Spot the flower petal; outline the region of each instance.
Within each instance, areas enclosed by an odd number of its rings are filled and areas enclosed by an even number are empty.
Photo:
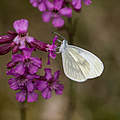
[[[16,73],[22,75],[25,73],[25,68],[23,63],[21,63],[17,65],[14,70],[15,72]]]
[[[23,49],[26,48],[25,38],[20,40],[20,44],[19,49]]]
[[[26,93],[23,91],[19,91],[21,92],[16,93],[16,99],[20,102],[24,102],[25,101]]]
[[[72,0],[72,6],[75,8],[73,9],[80,10],[81,6],[81,0]]]
[[[28,92],[32,92],[34,88],[34,86],[32,82],[28,82],[27,84],[27,88]]]
[[[37,7],[38,5],[38,1],[36,0],[30,0],[30,4],[31,3],[33,7]]]
[[[52,23],[54,27],[58,27],[58,28],[63,26],[64,24],[64,20],[60,17],[56,17],[58,18],[54,18],[52,22]]]
[[[13,54],[12,57],[12,61],[15,62],[23,62],[24,61],[24,57],[20,54]]]
[[[48,10],[51,11],[55,8],[54,7],[53,3],[48,0],[45,1],[45,2]]]
[[[31,80],[40,78],[40,76],[35,74],[32,75],[28,74],[26,76],[27,79]]]
[[[59,95],[63,94],[63,92],[64,86],[61,84],[57,84],[56,87],[55,91],[57,95]]]
[[[19,48],[19,46],[17,45],[15,46],[14,46],[12,50],[12,54],[14,54],[18,52]]]
[[[29,64],[28,69],[30,74],[33,74],[37,73],[37,72],[39,68],[36,66],[32,64]]]
[[[35,57],[31,57],[31,59],[30,57],[31,63],[40,68],[42,67],[42,63],[41,59]]]
[[[38,49],[44,51],[48,51],[46,50],[47,46],[47,43],[42,42],[38,40],[34,39],[35,40],[30,43],[30,44],[33,48]]]
[[[22,49],[23,54],[25,59],[26,59],[30,58],[33,50],[32,48],[26,48]]]
[[[27,36],[26,39],[27,42],[30,43],[34,41],[34,38],[29,36]]]
[[[62,15],[68,17],[72,17],[72,9],[67,7],[63,8],[58,12]]]
[[[16,66],[17,63],[12,61],[7,64],[7,68],[14,68],[12,67]]]
[[[0,44],[8,43],[12,42],[12,40],[17,36],[13,35],[1,35],[0,38]]]
[[[42,91],[41,92],[46,88],[47,88],[48,84],[46,81],[39,81],[38,86],[37,85],[38,90]]]
[[[63,6],[63,2],[65,1],[61,0],[54,0],[54,9],[59,11],[62,7]]]
[[[0,46],[0,55],[3,55],[8,53],[11,49],[11,43],[7,43],[7,44]]]
[[[57,70],[54,74],[54,80],[57,81],[59,77],[60,73],[59,69],[58,72]]]
[[[51,70],[52,69],[48,68],[43,69],[45,70],[45,77],[48,81],[49,80],[52,78]]]
[[[27,102],[33,102],[37,101],[38,97],[38,94],[34,92],[30,93],[28,93]]]
[[[18,86],[17,82],[15,78],[12,78],[8,80],[8,82],[10,86],[10,88],[14,90],[18,90],[19,87]]]
[[[85,4],[85,5],[89,5],[93,2],[90,0],[83,0]]]
[[[28,28],[28,20],[24,19],[20,19],[22,20],[16,20],[13,24],[14,29],[15,29],[18,34],[21,33],[26,33]]]
[[[52,16],[52,13],[50,12],[43,12],[42,17],[43,21],[45,22],[49,22]]]
[[[51,93],[52,91],[48,88],[46,88],[43,92],[42,90],[42,95],[44,99],[48,99],[51,98]]]
[[[53,59],[55,59],[56,58],[56,54],[54,52],[50,51],[49,56]]]
[[[11,69],[5,73],[8,75],[12,75],[18,77],[20,75],[14,71],[16,70],[12,68],[13,69]]]
[[[43,2],[39,4],[38,7],[39,11],[43,12],[46,11],[46,7],[44,2]]]

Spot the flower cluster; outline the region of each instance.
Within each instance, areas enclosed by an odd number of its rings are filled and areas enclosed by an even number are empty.
[[[10,88],[18,92],[16,94],[16,99],[20,102],[25,102],[23,101],[27,100],[27,102],[33,102],[37,100],[38,98],[38,93],[35,91],[39,91],[43,97],[43,98],[48,99],[51,97],[51,94],[53,90],[55,91],[57,95],[61,95],[64,88],[65,87],[61,84],[60,84],[58,79],[59,77],[59,71],[56,71],[53,76],[52,74],[52,70],[49,68],[45,68],[45,75],[43,76],[37,74],[38,72],[42,67],[42,61],[40,58],[34,57],[33,58],[32,53],[36,50],[41,50],[49,53],[48,56],[54,59],[55,59],[56,55],[55,54],[56,49],[55,41],[57,40],[57,36],[53,39],[53,43],[51,45],[40,41],[35,39],[34,37],[28,36],[28,31],[27,33],[28,27],[28,22],[26,19],[22,19],[20,20],[16,20],[13,24],[13,26],[15,30],[15,32],[11,31],[9,31],[7,35],[4,35],[0,36],[0,55],[3,55],[7,53],[11,50],[12,50],[12,59],[7,65],[7,75],[10,75],[14,77],[12,79],[11,77],[8,81]]]
[[[3,55],[7,53],[8,53],[11,49],[13,54],[18,52],[18,51],[23,49],[24,48],[28,47],[36,49],[36,48],[43,51],[47,51],[47,49],[46,49],[48,44],[45,43],[35,39],[36,38],[34,38],[30,36],[28,36],[28,31],[27,33],[28,27],[28,21],[26,19],[22,19],[20,20],[16,20],[13,24],[13,26],[16,32],[10,31],[7,32],[7,35],[1,35],[0,38],[0,55]]]
[[[54,27],[62,27],[64,24],[64,18],[63,20],[62,16],[68,17],[68,18],[72,17],[72,8],[77,11],[79,11],[80,10],[82,5],[82,1],[83,1],[85,5],[89,5],[93,2],[90,0],[71,0],[73,1],[69,0],[51,0],[53,1],[47,0],[30,0],[30,4],[31,3],[33,7],[37,7],[38,8],[41,13],[42,11],[42,18],[44,22],[50,22],[48,21],[52,20],[52,23]]]

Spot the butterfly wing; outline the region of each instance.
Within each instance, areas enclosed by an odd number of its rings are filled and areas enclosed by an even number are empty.
[[[83,82],[83,81],[87,80],[88,76],[90,72],[90,66],[86,59],[83,58],[79,53],[80,52],[75,52],[77,51],[73,48],[71,48],[67,47],[64,51],[65,52],[62,52],[63,67],[65,75],[72,80],[79,82]]]
[[[82,82],[88,79],[93,78],[100,76],[103,71],[104,67],[103,64],[99,58],[90,52],[81,48],[75,46],[69,45],[68,45],[66,49],[62,54],[63,64],[64,71],[67,77],[68,77],[73,80],[80,82]]]

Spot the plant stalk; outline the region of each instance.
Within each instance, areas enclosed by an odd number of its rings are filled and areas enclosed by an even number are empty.
[[[20,104],[20,114],[21,120],[26,120],[26,103],[24,102]]]
[[[72,120],[72,116],[74,112],[75,108],[75,94],[74,85],[72,81],[70,80],[69,84],[70,82],[69,87],[69,96],[68,101],[69,101],[66,115],[65,120]],[[68,35],[69,39],[69,44],[73,44],[74,32],[75,34],[74,30],[75,31],[73,27],[72,20],[72,18],[68,18],[68,26],[65,27],[65,29]]]

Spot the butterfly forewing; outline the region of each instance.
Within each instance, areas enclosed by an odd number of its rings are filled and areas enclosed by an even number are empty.
[[[88,76],[90,72],[90,65],[86,59],[83,59],[85,58],[81,56],[79,52],[75,49],[71,47],[69,47],[69,44],[67,48],[63,53],[62,51],[62,54],[63,66],[65,74],[66,74],[66,76],[73,80],[80,82],[82,82],[86,80],[87,80]]]

